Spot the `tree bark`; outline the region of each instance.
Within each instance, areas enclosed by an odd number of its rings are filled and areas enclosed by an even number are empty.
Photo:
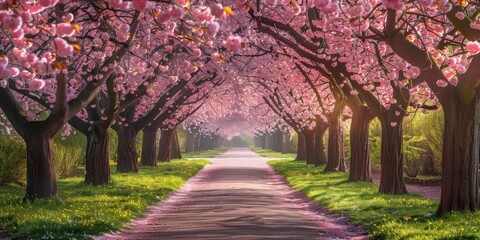
[[[442,215],[451,211],[477,211],[480,206],[479,186],[480,188],[479,171],[480,149],[480,90],[477,88],[474,98],[466,102],[459,100],[463,98],[457,96],[458,101],[452,100],[451,103],[444,106],[445,116],[445,120],[443,138],[442,165],[442,182],[441,186],[442,192],[439,206],[437,210],[437,214]]]
[[[315,164],[316,155],[315,142],[315,130],[306,130],[303,132],[305,140],[306,158],[306,163],[309,164]]]
[[[290,132],[284,132],[286,133],[282,133],[282,146],[281,153],[290,153],[291,151],[291,145]]]
[[[340,171],[345,172],[346,170],[344,146],[343,129],[341,125],[341,119],[343,112],[344,104],[342,103],[335,106],[335,110],[328,116],[329,124],[328,152],[327,164],[324,171],[327,172]]]
[[[350,130],[350,144],[351,150],[350,171],[348,181],[352,182],[363,181],[372,182],[371,173],[370,155],[369,136],[369,125],[372,119],[372,116],[369,111],[368,107],[360,107],[357,109],[353,110],[352,120]]]
[[[85,183],[90,184],[96,186],[106,184],[108,184],[110,180],[109,147],[110,139],[108,129],[100,125],[102,124],[96,123],[87,134],[86,162],[86,166]]]
[[[158,153],[158,161],[163,162],[169,162],[171,158],[171,150],[172,143],[171,145],[173,134],[173,129],[165,129],[167,130],[162,129],[161,132],[161,136],[159,144]]]
[[[306,153],[306,148],[305,137],[303,133],[299,132],[297,132],[298,139],[297,146],[297,155],[295,160],[304,161],[306,161],[307,158]]]
[[[133,172],[138,172],[138,155],[136,147],[136,139],[138,132],[132,127],[119,126],[115,128],[118,136],[117,155],[117,171],[122,173]]]
[[[382,129],[381,156],[381,175],[379,192],[387,194],[393,194],[398,195],[407,193],[404,180],[403,169],[403,115],[393,117],[392,109],[385,114],[387,115],[380,118]],[[397,125],[392,126],[392,122]]]
[[[195,151],[195,134],[192,129],[192,132],[188,131],[187,130],[186,139],[185,152],[191,152]]]
[[[318,117],[317,116],[316,122],[315,143],[316,154],[315,157],[315,166],[318,166],[327,163],[327,159],[325,151],[324,136],[324,134],[327,128],[325,123]]]
[[[182,158],[180,146],[178,135],[176,128],[173,130],[172,143],[171,141],[172,146],[171,147],[172,151],[171,158],[174,159],[180,159]]]
[[[148,126],[143,129],[142,149],[141,158],[141,162],[142,166],[157,166],[157,144],[156,144],[158,129],[153,128],[153,127]]]
[[[38,198],[58,198],[55,170],[54,152],[53,143],[53,137],[48,137],[52,135],[42,131],[43,126],[40,124],[30,123],[27,127],[25,134],[25,139],[27,150],[27,175],[26,194],[23,201],[28,200],[33,201]]]

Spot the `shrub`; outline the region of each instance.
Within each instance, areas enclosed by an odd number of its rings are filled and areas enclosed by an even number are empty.
[[[17,183],[22,184],[25,182],[26,170],[26,148],[24,144],[19,141],[12,140],[10,136],[0,136],[0,184],[13,183]]]
[[[64,178],[74,176],[79,174],[79,167],[83,165],[85,159],[86,137],[80,134],[72,135],[67,137],[63,140],[57,137],[54,143],[54,152],[56,172],[58,178]]]

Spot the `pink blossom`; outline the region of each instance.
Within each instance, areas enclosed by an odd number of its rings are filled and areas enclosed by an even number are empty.
[[[22,26],[23,22],[22,18],[20,16],[16,16],[6,15],[2,18],[3,27],[6,29],[11,32],[15,32],[19,30]]]
[[[314,0],[313,3],[315,6],[315,7],[319,8],[323,8],[327,6],[331,3],[331,0]]]
[[[218,53],[215,52],[211,54],[211,58],[213,62],[218,63],[222,61],[223,59],[223,57]]]
[[[218,33],[220,26],[218,22],[211,22],[207,24],[207,26],[208,34],[213,37]]]
[[[73,48],[68,42],[61,38],[57,38],[53,41],[52,46],[52,48],[55,49],[58,56],[62,57],[66,57],[71,55],[74,53],[74,49]]]
[[[292,7],[292,12],[296,15],[300,14],[302,12],[302,8],[301,7],[297,5],[297,6]]]
[[[23,22],[27,22],[27,23],[32,21],[33,19],[31,12],[27,10],[28,11],[25,11],[21,13],[21,17],[23,21]]]
[[[11,75],[11,71],[8,67],[8,59],[6,58],[0,58],[0,79],[6,79],[10,77]]]
[[[58,3],[59,0],[38,0],[38,2],[41,6],[46,7],[46,8],[51,7]]]
[[[462,12],[457,12],[455,15],[455,17],[461,20],[463,20],[465,18],[465,14]]]
[[[227,39],[227,40],[223,42],[223,46],[228,49],[234,51],[239,51],[242,47],[242,38],[239,36],[230,35]]]
[[[62,23],[57,25],[57,36],[62,37],[72,37],[75,32],[76,31],[74,27],[69,23]]]
[[[170,20],[171,17],[169,13],[167,12],[159,12],[157,16],[157,21],[161,24],[166,22]]]
[[[29,88],[33,90],[41,90],[45,85],[45,81],[36,78],[32,80],[29,84]]]
[[[5,88],[7,86],[8,82],[5,80],[1,80],[0,83],[0,87]]]
[[[358,5],[354,5],[356,6],[353,6],[347,9],[348,14],[353,17],[357,17],[362,15],[363,11],[363,7]]]
[[[224,14],[224,10],[222,4],[216,3],[218,4],[214,4],[211,8],[211,11],[213,15],[217,18],[221,18]]]
[[[475,42],[471,42],[467,43],[465,47],[468,52],[473,55],[475,55],[479,53],[480,53],[480,43],[476,41]]]
[[[432,7],[434,2],[434,0],[419,0],[419,4],[424,7]]]
[[[74,18],[73,14],[69,13],[68,13],[66,14],[62,17],[62,19],[63,21],[68,22],[72,22]]]
[[[144,11],[147,6],[148,2],[147,0],[133,0],[132,3],[132,7],[140,11]]]
[[[191,51],[193,52],[193,56],[196,58],[200,57],[202,53],[202,52],[199,48],[195,48]]]
[[[169,16],[170,14],[171,18],[175,19],[179,19],[183,18],[185,13],[183,8],[178,7],[174,6],[170,11]]]
[[[445,81],[441,79],[440,79],[436,81],[436,84],[440,87],[444,87],[448,86],[448,82]]]
[[[386,8],[389,8],[397,10],[402,10],[404,8],[405,4],[403,0],[384,0],[382,1]]]
[[[187,8],[189,4],[189,0],[176,0],[176,3],[177,5],[185,8],[186,6]]]
[[[449,81],[451,85],[456,86],[458,85],[458,78],[456,77],[454,77],[449,80]]]
[[[396,127],[397,126],[397,122],[391,122],[390,125],[392,127]]]

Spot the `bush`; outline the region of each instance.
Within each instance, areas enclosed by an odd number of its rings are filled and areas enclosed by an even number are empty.
[[[12,140],[10,136],[0,136],[0,184],[13,183],[17,183],[22,184],[25,182],[26,172],[26,146],[19,141]]]
[[[26,147],[24,143],[18,140],[13,140],[9,134],[4,136],[0,136],[0,184],[15,183],[24,185],[26,179]],[[55,165],[57,178],[64,178],[76,175],[79,173],[79,167],[83,165],[85,156],[86,138],[82,135],[78,134],[69,136],[62,141],[59,137],[54,140],[54,151]]]
[[[70,135],[64,139],[56,138],[54,144],[54,152],[56,172],[58,178],[64,178],[74,176],[79,174],[79,167],[83,165],[85,161],[86,137],[80,134]]]

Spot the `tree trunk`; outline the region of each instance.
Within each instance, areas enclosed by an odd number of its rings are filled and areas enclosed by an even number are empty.
[[[265,140],[266,142],[265,138],[265,134],[263,132],[263,134],[259,136],[259,147],[265,149],[266,149]]]
[[[303,132],[304,134],[305,141],[306,155],[306,163],[309,164],[315,164],[316,155],[315,144],[315,130],[307,130]]]
[[[177,131],[176,129],[173,130],[172,143],[171,141],[172,146],[171,147],[172,151],[171,158],[174,159],[180,159],[182,158],[180,146],[179,140],[178,136]]]
[[[272,135],[272,133],[267,133],[265,137],[266,141],[265,139],[265,145],[266,149],[274,150],[272,149],[274,149],[274,145],[273,141],[274,139]]]
[[[297,132],[298,137],[297,148],[297,155],[295,160],[304,161],[307,159],[306,152],[306,148],[305,137],[303,133],[299,132]]]
[[[193,152],[195,149],[195,134],[192,129],[192,132],[187,131],[186,137],[185,152]]]
[[[158,153],[158,161],[162,162],[166,162],[170,161],[171,157],[171,145],[173,134],[173,129],[163,130],[162,128],[161,132],[161,136],[159,144]]]
[[[325,172],[341,171],[345,173],[346,169],[344,147],[343,129],[341,125],[341,117],[343,113],[343,106],[340,110],[335,110],[329,117],[329,127],[328,150],[328,155],[327,164],[325,168]]]
[[[274,134],[274,151],[278,152],[282,152],[283,136],[283,132],[279,129],[277,129]]]
[[[25,140],[27,148],[27,175],[26,194],[23,201],[28,200],[33,201],[38,198],[58,198],[55,170],[54,152],[53,143],[53,137],[47,137],[51,135],[44,132],[41,125],[33,123],[27,127]]]
[[[116,131],[118,136],[117,155],[117,171],[122,173],[133,172],[138,172],[138,155],[136,147],[136,137],[138,133],[132,126],[127,127],[123,126],[119,126]]]
[[[291,145],[290,132],[286,132],[282,134],[282,147],[281,152],[285,154],[286,153],[290,153],[291,151]]]
[[[96,186],[106,184],[108,184],[110,180],[109,147],[110,140],[109,135],[108,128],[101,126],[101,123],[96,123],[87,134],[86,162],[86,166],[85,183],[90,184]]]
[[[327,163],[327,159],[325,151],[324,136],[324,134],[327,128],[325,127],[325,123],[319,118],[317,118],[316,122],[315,143],[316,154],[315,157],[315,166],[318,166]]]
[[[403,116],[393,117],[392,110],[385,114],[387,115],[380,118],[382,129],[381,154],[381,175],[379,192],[389,194],[393,194],[398,195],[407,193],[404,180],[403,169]]]
[[[158,129],[148,126],[143,129],[142,149],[141,158],[141,162],[142,166],[157,166],[157,146],[156,144]]]
[[[441,186],[442,192],[439,206],[437,210],[437,214],[442,215],[451,211],[477,211],[480,206],[480,201],[479,190],[480,186],[479,173],[480,147],[480,90],[476,88],[476,95],[469,101],[465,102],[461,101],[462,97],[457,97],[458,101],[452,101],[444,107],[445,113],[445,119],[443,139],[442,164],[442,182]]]
[[[353,110],[353,114],[352,119],[350,130],[350,146],[351,151],[350,170],[349,177],[348,181],[352,182],[363,181],[372,182],[371,173],[370,157],[369,134],[369,125],[372,119],[371,115],[369,111],[368,107],[359,107],[359,109]]]

